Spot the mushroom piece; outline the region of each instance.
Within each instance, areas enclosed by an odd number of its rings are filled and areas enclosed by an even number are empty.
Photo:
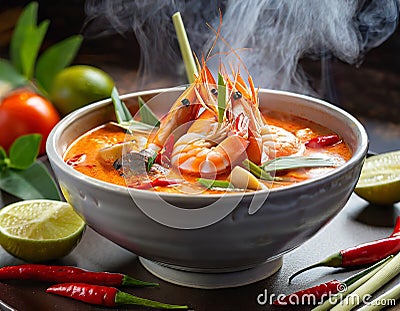
[[[110,146],[105,147],[98,150],[98,157],[101,162],[107,165],[111,165],[118,159],[122,157],[123,153],[128,153],[132,151],[139,151],[138,148],[138,143],[135,141],[126,141],[128,142],[123,142],[114,144]]]

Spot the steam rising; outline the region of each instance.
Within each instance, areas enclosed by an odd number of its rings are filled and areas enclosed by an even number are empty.
[[[167,75],[179,82],[177,78],[183,76],[183,66],[171,17],[177,11],[181,12],[192,48],[198,57],[206,56],[216,35],[205,23],[209,24],[216,30],[219,26],[219,9],[223,16],[221,36],[229,43],[229,47],[220,40],[212,53],[236,51],[252,76],[257,86],[276,89],[305,92],[311,92],[298,61],[303,57],[320,58],[329,54],[349,64],[360,64],[366,52],[382,43],[394,32],[398,23],[400,0],[248,0],[238,1],[231,0],[213,1],[199,0],[177,1],[153,0],[87,0],[86,11],[93,32],[107,32],[111,29],[123,33],[130,29],[134,31],[141,50],[141,76],[148,79]],[[235,54],[231,52],[226,65],[236,66],[239,61]],[[208,64],[212,68],[218,68],[220,57],[213,57]]]

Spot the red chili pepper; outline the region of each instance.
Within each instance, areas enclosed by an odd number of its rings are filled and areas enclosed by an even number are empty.
[[[188,306],[167,304],[142,298],[120,291],[114,287],[101,286],[82,283],[64,283],[52,286],[47,289],[46,292],[51,293],[81,301],[91,304],[111,307],[129,304],[161,309],[187,309]]]
[[[138,189],[148,189],[153,188],[157,186],[165,186],[177,184],[181,182],[180,180],[165,179],[157,178],[151,181],[147,181],[140,183],[136,185],[130,185],[130,187]]]
[[[391,235],[391,237],[397,236],[400,235],[400,216],[398,216],[396,220],[396,223],[393,231]]]
[[[400,235],[398,235],[357,245],[340,251],[315,264],[302,269],[295,273],[289,278],[289,282],[296,276],[303,272],[316,267],[320,267],[324,266],[329,267],[348,267],[368,264],[376,262],[391,255],[394,255],[400,252]]]
[[[319,136],[311,139],[307,142],[305,144],[306,147],[311,148],[320,148],[333,145],[340,142],[341,140],[339,136],[337,135],[327,135],[325,136]]]
[[[114,286],[138,286],[142,287],[149,286],[159,286],[155,283],[145,282],[120,273],[98,272],[94,272],[75,267],[69,266],[46,265],[32,264],[23,264],[25,265],[7,266],[0,269],[0,280],[26,280],[35,281],[58,282],[80,282],[99,285]]]
[[[345,288],[345,284],[337,280],[333,280],[328,282],[317,285],[300,291],[295,292],[278,299],[273,302],[274,305],[304,305],[317,304],[323,300],[327,299],[330,296],[340,292],[341,288]]]
[[[316,304],[320,303],[324,300],[328,299],[332,295],[344,291],[352,284],[379,266],[386,262],[394,256],[390,256],[375,264],[357,273],[342,281],[334,280],[324,283],[302,290],[295,292],[278,299],[273,302],[274,305],[293,305]]]
[[[163,148],[158,154],[156,159],[155,162],[166,167],[169,167],[171,163],[171,158],[175,141],[174,136],[172,133],[168,138]]]
[[[74,156],[66,161],[66,164],[71,166],[75,166],[85,161],[86,157],[86,154],[84,153],[80,154],[78,154]]]

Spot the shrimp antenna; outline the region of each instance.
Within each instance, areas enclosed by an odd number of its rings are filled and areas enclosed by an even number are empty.
[[[230,51],[225,53],[228,54],[233,53],[237,58],[241,64],[244,68],[247,74],[250,75],[249,71],[244,62],[241,58],[237,51],[242,50],[246,50],[250,48],[246,48],[234,49],[228,42],[221,34],[222,20],[222,13],[220,9],[219,8],[220,16],[220,22],[217,30],[211,25],[208,23],[205,24],[215,33],[216,37],[210,50],[208,54],[208,58],[209,57],[212,50],[216,45],[218,38],[228,47]],[[222,54],[221,51],[220,54]]]

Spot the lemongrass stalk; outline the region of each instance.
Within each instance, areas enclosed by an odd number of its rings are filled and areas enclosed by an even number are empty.
[[[389,306],[392,301],[395,301],[400,298],[400,284],[398,284],[392,288],[388,291],[379,296],[375,299],[363,307],[357,310],[360,311],[377,311]]]
[[[185,29],[181,16],[180,12],[176,12],[172,17],[173,22],[177,36],[180,49],[185,66],[187,76],[189,83],[194,83],[195,77],[198,73],[197,69],[196,64]]]
[[[330,310],[337,311],[350,311],[358,305],[380,288],[400,273],[400,253],[398,253],[393,259],[372,277],[367,281],[359,287],[352,293],[346,296],[346,298]]]
[[[334,306],[340,302],[348,295],[367,281],[385,266],[392,258],[389,258],[389,259],[378,266],[367,274],[362,277],[352,284],[350,285],[344,290],[334,295],[330,296],[328,300],[314,308],[310,311],[325,311],[329,310]]]

